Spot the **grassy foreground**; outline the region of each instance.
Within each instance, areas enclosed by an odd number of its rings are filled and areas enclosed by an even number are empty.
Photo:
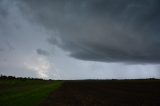
[[[0,80],[0,106],[36,106],[42,102],[49,94],[61,86],[62,82],[60,81],[53,81],[35,80],[19,80],[16,79],[12,80]]]

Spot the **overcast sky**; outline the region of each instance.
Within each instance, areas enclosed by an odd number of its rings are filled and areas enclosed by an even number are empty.
[[[58,79],[106,79],[149,78],[160,78],[160,4],[160,0],[0,0],[0,74],[27,77],[47,78]]]

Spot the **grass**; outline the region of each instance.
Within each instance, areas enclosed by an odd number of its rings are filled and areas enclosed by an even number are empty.
[[[14,79],[16,80],[0,80],[0,106],[36,106],[42,102],[49,94],[61,86],[62,82],[60,81],[53,81],[35,80],[20,80]]]

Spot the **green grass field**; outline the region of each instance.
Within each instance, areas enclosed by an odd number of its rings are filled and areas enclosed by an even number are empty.
[[[0,80],[0,106],[36,106],[42,102],[49,94],[61,86],[62,82],[60,81],[53,81],[35,80],[19,80],[16,79],[12,80]]]

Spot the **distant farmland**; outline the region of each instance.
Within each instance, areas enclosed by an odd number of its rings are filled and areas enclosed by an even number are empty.
[[[38,79],[24,79],[20,78],[22,79],[0,79],[0,106],[36,106],[40,104],[49,94],[61,86],[61,82],[59,81],[47,81]]]
[[[65,81],[62,86],[57,91],[52,93],[41,105],[42,106],[160,106],[160,81],[158,80],[120,80],[122,81],[116,80],[109,80],[111,81],[106,80],[102,81],[103,80],[96,81],[98,80],[91,81],[93,80],[89,81],[85,80],[86,81]]]

